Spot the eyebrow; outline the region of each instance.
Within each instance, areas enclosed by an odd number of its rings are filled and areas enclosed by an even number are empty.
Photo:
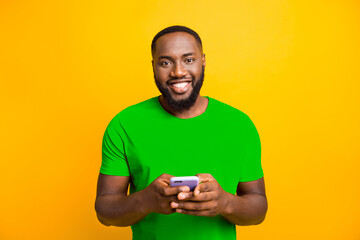
[[[159,60],[162,59],[168,59],[172,60],[174,59],[170,56],[159,56],[158,60],[159,58]],[[181,56],[183,57],[187,57],[188,56],[195,55],[195,53],[193,52],[189,52],[191,53],[186,53]]]

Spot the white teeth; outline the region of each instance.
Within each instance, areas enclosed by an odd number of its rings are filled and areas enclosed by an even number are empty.
[[[182,83],[178,83],[172,84],[174,87],[183,88],[188,84],[188,82],[184,82]]]

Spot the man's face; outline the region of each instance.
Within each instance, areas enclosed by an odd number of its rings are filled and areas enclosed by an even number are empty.
[[[156,48],[153,54],[153,66],[155,82],[159,90],[162,94],[168,105],[174,110],[180,112],[193,106],[199,94],[204,78],[205,58],[199,45],[193,36],[184,32],[176,32],[163,35],[156,42]]]

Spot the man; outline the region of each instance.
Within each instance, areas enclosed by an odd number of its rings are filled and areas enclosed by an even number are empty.
[[[204,78],[205,58],[200,37],[191,29],[181,26],[172,26],[161,31],[154,37],[152,45],[153,67],[155,82],[162,95],[142,102],[124,109],[111,120],[104,134],[102,162],[100,170],[95,207],[99,221],[106,226],[131,226],[133,233],[133,239],[207,239],[236,239],[236,225],[253,225],[261,223],[264,219],[267,211],[267,204],[261,160],[260,138],[254,125],[248,116],[239,110],[212,98],[199,95]],[[195,176],[199,176],[200,184],[191,192],[188,186],[170,187],[170,178],[174,176]],[[130,195],[126,194],[130,183]]]

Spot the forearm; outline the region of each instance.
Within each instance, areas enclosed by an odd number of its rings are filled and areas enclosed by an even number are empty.
[[[230,193],[227,193],[228,200],[226,208],[223,214],[220,214],[229,221],[237,225],[241,225],[243,226],[260,224],[265,218],[267,210],[267,200],[265,196],[258,194],[245,194],[241,196],[234,195]]]
[[[143,190],[138,192],[134,193],[127,196],[118,195],[116,194],[99,196],[96,200],[95,205],[95,209],[97,213],[98,218],[101,223],[107,226],[129,226],[135,224],[149,214],[150,212],[144,204],[143,197]]]

